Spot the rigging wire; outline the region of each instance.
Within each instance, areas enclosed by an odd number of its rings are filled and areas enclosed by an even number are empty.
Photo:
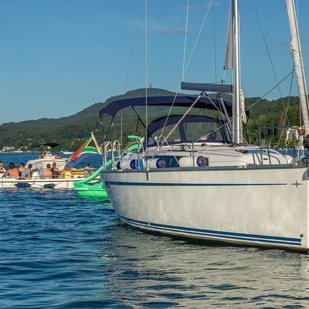
[[[254,0],[252,0],[253,4],[257,17],[260,28],[263,38],[268,55],[271,65],[275,79],[276,82],[278,86],[278,89],[282,104],[285,109],[285,107],[284,102],[282,96],[281,91],[279,86],[277,77],[275,71],[274,67],[270,54],[268,46],[264,33],[257,10],[255,4]],[[289,121],[287,118],[289,125],[290,125]]]
[[[254,103],[252,104],[247,108],[245,109],[248,110],[252,108],[252,107],[258,103],[270,93],[276,88],[291,75],[296,70],[294,69],[287,75],[278,83],[266,93],[261,97]],[[243,113],[246,111],[241,112]]]
[[[185,37],[184,48],[183,65],[183,69],[181,81],[183,81],[183,79],[185,74],[184,70],[185,64],[185,60],[186,46],[187,36],[188,22],[189,4],[189,0],[188,0],[187,5],[186,20]],[[181,85],[181,83],[180,83],[174,97],[172,104],[170,108],[167,116],[163,127],[160,135],[163,135],[164,130],[172,109],[175,101],[180,89]]]
[[[187,9],[186,20],[185,35],[184,49],[183,64],[182,76],[182,80],[183,82],[184,72],[185,63],[186,47],[187,36],[188,26],[188,20],[189,4],[189,0],[187,2]]]
[[[185,70],[183,76],[183,78],[187,70],[192,57],[196,46],[200,36],[202,30],[204,25],[210,9],[212,4],[213,4],[213,0],[211,0],[206,13],[203,21],[201,26],[196,40],[190,56]]]
[[[239,117],[248,110],[250,109],[258,103],[263,99],[277,87],[283,82],[292,74],[294,73],[295,69],[293,69],[290,73],[283,78],[278,84],[273,87],[261,97],[255,102],[252,104],[238,115]],[[226,123],[219,127],[215,130],[213,131],[215,132],[228,125],[228,122],[226,122]],[[204,135],[204,137],[210,136],[209,135],[209,134]],[[197,141],[196,139],[195,143]]]
[[[191,59],[196,46],[200,35],[207,17],[211,6],[213,2],[213,0],[211,0],[211,1],[207,10],[203,21],[198,35],[196,40],[192,51],[190,56],[186,67],[184,71],[183,72],[182,81],[187,70]],[[164,130],[166,126],[166,124],[170,115],[175,101],[180,89],[181,83],[179,85],[176,93],[172,104],[170,108],[160,135],[163,135]],[[187,5],[187,15],[189,10],[189,5]],[[185,37],[185,45],[186,43],[186,35]]]
[[[258,103],[266,96],[270,93],[276,88],[278,87],[278,88],[280,95],[281,100],[284,107],[285,108],[279,85],[286,79],[294,72],[294,69],[284,78],[279,82],[278,81],[273,64],[268,47],[263,30],[261,24],[257,11],[254,1],[255,0],[252,0],[256,13],[265,44],[270,61],[273,71],[276,82],[276,85],[272,88],[255,102],[250,106],[240,113],[240,115],[244,113],[248,110],[250,109]],[[200,30],[195,43],[187,64],[185,71],[184,68],[184,62],[183,64],[183,70],[182,81],[183,79],[188,67],[194,51],[198,40],[207,17],[210,7],[213,3],[213,0],[212,0],[209,6],[204,19]],[[164,128],[166,127],[167,120],[170,115],[171,110],[173,106],[174,102],[173,102],[167,117],[163,129],[162,127],[161,135],[163,135]],[[187,25],[188,19],[187,17],[186,24],[185,41],[184,56],[184,60],[185,62],[185,50],[186,46],[187,30]],[[169,132],[169,133],[163,141],[167,141],[168,138],[172,132]],[[189,0],[188,0],[187,9],[187,15],[188,17]],[[216,130],[216,131],[228,124],[227,123],[222,126]],[[175,101],[179,88],[178,88],[174,101]],[[287,118],[287,114],[286,112],[285,121]],[[191,108],[185,113],[187,114]],[[215,37],[214,35],[214,39],[215,41]],[[215,45],[214,43],[214,47],[215,49]],[[292,88],[292,83],[291,86]],[[175,129],[176,125],[174,128]]]
[[[285,126],[285,124],[287,117],[288,110],[291,96],[292,89],[293,79],[294,74],[292,74],[291,79],[291,82],[290,87],[288,100],[286,109],[285,114],[284,123],[283,121],[283,126]],[[280,142],[283,135],[284,130],[281,130],[281,132],[278,143],[277,142],[277,146],[278,146]],[[292,73],[295,71],[293,69]],[[293,67],[294,69],[294,64]],[[300,120],[301,122],[301,117]]]
[[[216,41],[215,24],[215,15],[214,4],[215,6],[214,1],[212,6],[213,8],[213,28],[214,44],[214,63],[215,69],[214,67],[215,71],[215,82],[217,82],[217,72],[216,61],[217,63],[216,56]]]
[[[142,12],[145,0],[143,0],[142,3],[142,4],[139,16],[137,27],[135,33],[135,35],[134,40],[130,57],[128,68],[124,85],[123,92],[123,96],[124,94],[128,78],[129,73],[132,60],[134,48],[135,48],[135,45],[138,31],[141,17]]]
[[[147,151],[148,137],[147,131],[148,125],[148,94],[147,89],[148,91],[147,70],[147,62],[148,58],[147,51],[147,22],[148,24],[147,17],[147,0],[145,0],[145,59],[146,57],[145,62],[146,69],[145,67],[146,73],[145,71],[146,77],[146,122],[146,132],[145,143],[146,141],[145,147]],[[146,154],[146,169],[147,167],[147,152]]]
[[[131,64],[136,41],[138,31],[141,17],[143,7],[144,3],[145,0],[143,0],[142,3],[141,8],[137,25],[136,29],[135,34],[134,40],[130,57],[129,63],[125,80],[122,96],[122,100],[123,99],[127,82],[130,69]],[[121,136],[120,141],[121,149],[122,151],[123,139],[123,112],[121,109]]]

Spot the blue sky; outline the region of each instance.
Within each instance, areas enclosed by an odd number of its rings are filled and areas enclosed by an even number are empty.
[[[0,0],[0,96],[1,104],[0,123],[11,122],[43,118],[57,118],[71,115],[91,105],[127,91],[146,87],[145,47],[145,12],[143,7],[126,86],[125,83],[131,54],[143,0],[130,1],[126,0]],[[182,76],[187,0],[147,0],[147,43],[147,84],[172,91],[177,91]],[[252,0],[240,0],[241,53],[242,85],[245,97],[262,96],[276,84],[254,8]],[[224,61],[229,5],[229,0],[216,0],[214,8],[210,10],[191,58],[184,80],[194,82],[213,82],[221,80]],[[254,0],[256,5],[278,80],[283,79],[292,69],[292,57],[289,51],[290,38],[285,1]],[[186,54],[186,66],[206,14],[210,1],[190,0]],[[309,0],[295,0],[299,8],[299,26],[304,56],[305,69],[309,69],[309,18]],[[282,96],[288,96],[291,79],[288,79],[281,87]],[[276,89],[267,98],[271,100],[279,98],[279,93]],[[296,81],[294,77],[293,95],[297,95]],[[214,56],[214,21],[215,23],[215,36],[216,58]],[[230,72],[225,81],[230,82]]]

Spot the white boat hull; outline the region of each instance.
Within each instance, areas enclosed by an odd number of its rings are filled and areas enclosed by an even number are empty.
[[[308,174],[306,168],[294,168],[282,166],[259,166],[251,168],[239,168],[235,167],[225,168],[174,168],[150,170],[148,173],[144,170],[103,170],[99,173],[115,211],[123,222],[132,226],[152,231],[175,235],[244,245],[274,247],[307,251],[309,247],[308,194]]]

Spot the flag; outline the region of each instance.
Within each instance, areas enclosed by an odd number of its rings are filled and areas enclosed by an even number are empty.
[[[91,136],[69,159],[67,163],[70,167],[72,167],[79,163],[89,156],[95,154],[100,154],[100,152],[96,141],[93,135],[92,133]]]

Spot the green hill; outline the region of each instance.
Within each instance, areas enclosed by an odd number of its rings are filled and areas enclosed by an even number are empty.
[[[107,99],[103,104],[102,102],[96,103],[71,116],[56,119],[44,118],[36,120],[31,120],[14,123],[15,122],[5,123],[0,126],[0,150],[5,146],[13,146],[18,149],[21,145],[29,148],[33,145],[46,142],[56,142],[60,144],[55,151],[64,150],[69,150],[74,151],[90,136],[90,132],[93,131],[99,143],[103,141],[98,115],[100,110],[110,103],[116,100],[145,96],[145,89],[138,89]],[[282,125],[285,113],[285,107],[287,104],[288,98],[278,100],[270,101],[266,100],[262,100],[249,111],[251,115],[247,127],[247,134],[252,143],[257,140],[257,127],[266,126]],[[145,129],[139,124],[137,124],[136,115],[130,110],[123,113],[124,124],[123,128],[124,144],[129,141],[124,137],[130,134],[145,135]],[[288,119],[290,125],[299,125],[299,97],[291,97],[289,102]],[[151,88],[147,90],[149,96],[162,96],[173,95],[176,93],[161,89]],[[120,117],[116,117],[114,121],[113,134],[107,137],[112,140],[120,138]],[[149,121],[167,112],[169,108],[162,108],[157,112],[149,111]],[[257,98],[246,98],[246,107],[250,106],[259,99]],[[141,117],[145,115],[144,109],[140,108],[139,112]],[[278,132],[273,132],[274,139],[278,139]],[[227,95],[223,98],[230,101],[231,97]],[[179,109],[174,109],[174,112],[179,113]]]
[[[116,100],[132,98],[137,97],[141,97],[145,96],[145,89],[138,89],[136,90],[127,92],[126,94],[122,95],[115,96],[108,99],[103,103],[102,102],[96,103],[75,114],[68,117],[64,117],[55,119],[51,118],[43,118],[36,120],[31,120],[19,122],[15,122],[5,123],[0,126],[11,130],[16,130],[22,128],[39,128],[50,127],[82,121],[86,118],[96,117],[98,118],[99,111],[104,107],[110,103]],[[166,90],[152,88],[148,90],[148,96],[163,96],[174,95],[174,93]]]

